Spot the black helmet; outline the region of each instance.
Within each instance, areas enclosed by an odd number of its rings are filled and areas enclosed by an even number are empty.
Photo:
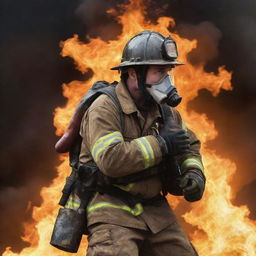
[[[130,39],[124,48],[122,57],[121,64],[110,69],[115,70],[121,69],[124,67],[140,65],[180,65],[184,64],[176,61],[178,56],[177,47],[175,41],[170,37],[165,37],[161,34],[157,32],[151,31],[144,31],[139,33]]]

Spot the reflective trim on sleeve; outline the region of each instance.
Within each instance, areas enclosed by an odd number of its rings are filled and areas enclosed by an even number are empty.
[[[77,210],[80,206],[81,202],[80,199],[75,196],[76,195],[71,194],[69,197],[69,198],[66,204],[65,203],[65,208],[74,209],[72,210]]]
[[[129,206],[123,205],[122,206],[113,204],[112,203],[104,202],[100,202],[102,203],[98,203],[92,206],[87,207],[87,213],[88,215],[93,212],[93,211],[101,208],[108,207],[112,208],[119,209],[126,211],[127,211],[133,215],[136,216],[140,215],[143,211],[143,208],[141,204],[140,203],[136,204],[134,208],[130,208]]]
[[[202,162],[199,159],[195,158],[189,158],[187,159],[182,163],[181,168],[183,170],[187,169],[189,167],[196,167],[200,169],[202,172],[204,169]]]
[[[132,189],[135,184],[136,183],[131,183],[127,185],[115,185],[114,183],[115,186],[120,188],[121,189],[128,192]]]
[[[91,151],[93,158],[96,162],[97,162],[99,154],[106,149],[109,145],[114,144],[120,142],[124,141],[123,140],[122,134],[120,132],[116,131],[117,132],[114,132],[99,138],[94,144]]]
[[[145,163],[145,168],[147,168],[151,166],[155,165],[155,157],[154,152],[149,142],[145,137],[142,137],[134,140],[139,146],[143,154]]]

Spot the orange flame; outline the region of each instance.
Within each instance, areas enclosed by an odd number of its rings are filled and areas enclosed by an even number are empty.
[[[120,62],[122,49],[127,41],[135,34],[143,30],[154,30],[166,35],[171,34],[177,43],[181,62],[188,63],[184,67],[180,67],[175,70],[175,80],[177,88],[183,97],[183,101],[179,109],[186,123],[198,136],[202,143],[202,152],[207,180],[206,190],[203,199],[199,202],[191,204],[192,209],[183,216],[186,221],[198,229],[190,236],[200,255],[205,256],[232,256],[245,255],[256,256],[256,223],[248,218],[250,212],[246,206],[238,207],[232,205],[231,200],[234,196],[231,189],[230,180],[236,171],[236,166],[231,160],[223,158],[214,151],[207,148],[206,142],[215,138],[217,134],[213,121],[208,120],[206,114],[199,114],[193,111],[188,112],[187,103],[196,98],[200,89],[207,89],[216,97],[221,89],[231,90],[231,74],[220,66],[218,74],[206,73],[203,65],[194,67],[187,60],[187,54],[198,45],[196,40],[190,41],[170,32],[168,28],[173,28],[175,24],[174,19],[167,17],[160,17],[155,25],[145,19],[145,9],[143,0],[130,0],[129,4],[121,6],[123,14],[118,16],[116,9],[107,12],[114,16],[122,26],[122,31],[116,40],[104,41],[99,38],[89,38],[87,45],[81,42],[76,35],[62,43],[62,55],[72,57],[78,69],[84,73],[91,69],[94,75],[86,81],[75,81],[63,85],[64,95],[68,100],[65,108],[56,108],[54,122],[57,136],[63,134],[77,103],[95,81],[100,80],[112,81],[120,79],[117,72],[108,70]],[[8,247],[2,256],[18,256],[69,255],[50,246],[49,243],[53,225],[56,217],[58,208],[57,204],[65,178],[70,173],[67,155],[62,155],[61,160],[61,165],[57,167],[58,175],[53,181],[51,186],[40,190],[43,201],[41,207],[33,207],[33,223],[25,224],[25,233],[22,239],[32,244],[17,254],[12,252]],[[77,255],[84,255],[86,244],[85,237]],[[170,196],[169,200],[175,206],[181,201]]]

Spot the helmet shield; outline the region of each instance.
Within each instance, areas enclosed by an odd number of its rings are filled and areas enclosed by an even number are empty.
[[[178,57],[178,53],[176,43],[169,37],[165,39],[162,46],[163,50],[163,54],[165,54],[166,58],[173,59],[179,58]]]

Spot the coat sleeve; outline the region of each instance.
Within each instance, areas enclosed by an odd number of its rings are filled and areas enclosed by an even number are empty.
[[[105,175],[112,177],[118,177],[132,174],[155,165],[162,161],[162,157],[161,150],[157,140],[153,135],[146,136],[135,139],[129,142],[125,141],[121,129],[121,124],[119,111],[112,101],[105,95],[100,95],[93,103],[84,116],[82,121],[80,133],[83,138],[83,143],[87,144],[94,162]]]
[[[180,126],[186,131],[189,137],[190,143],[190,149],[185,153],[178,156],[177,155],[177,160],[181,170],[181,174],[189,170],[194,169],[200,170],[203,174],[204,172],[204,167],[202,162],[202,158],[200,152],[201,144],[199,140],[193,131],[188,128],[187,127],[182,119],[180,114],[177,110],[173,109],[172,109],[175,120],[178,124]]]

